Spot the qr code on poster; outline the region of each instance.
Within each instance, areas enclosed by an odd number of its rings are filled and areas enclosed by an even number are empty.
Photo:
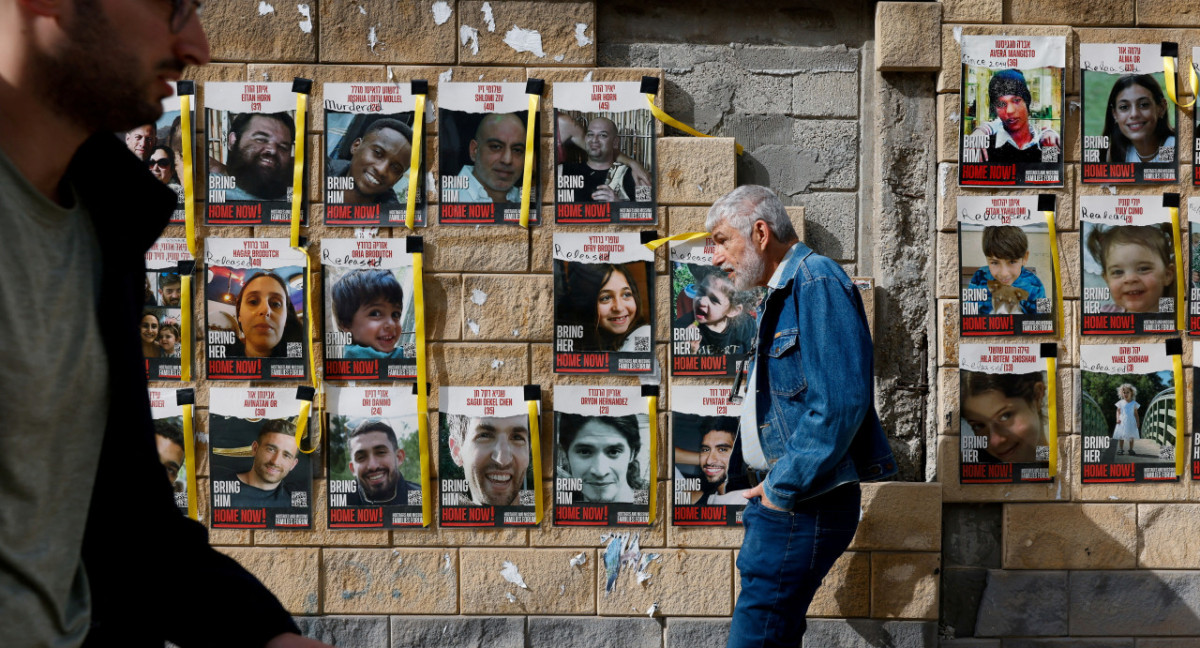
[[[1038,314],[1050,314],[1052,311],[1052,300],[1049,298],[1040,298],[1036,300],[1036,310]]]
[[[647,202],[651,200],[652,196],[652,187],[648,186],[637,186],[635,189],[635,202]]]
[[[1161,297],[1159,300],[1159,312],[1169,313],[1170,312],[1174,312],[1175,306],[1175,299],[1172,297]]]
[[[522,506],[536,506],[535,493],[532,489],[519,490],[519,504]]]
[[[640,504],[649,505],[649,491],[644,489],[642,490],[634,490],[634,504]]]
[[[303,346],[301,342],[288,342],[286,351],[288,358],[299,358],[303,357]]]
[[[413,506],[422,504],[422,492],[419,490],[409,490],[407,494],[407,501],[408,505]]]
[[[1041,147],[1041,162],[1046,163],[1056,163],[1059,161],[1061,153],[1059,147]]]
[[[302,507],[300,508],[308,507],[308,493],[304,491],[290,492],[291,498],[291,506],[294,507]]]
[[[640,337],[634,339],[634,352],[646,352],[650,351],[650,341],[649,337]]]
[[[415,357],[416,354],[415,349],[416,347],[415,342],[409,342],[402,345],[403,352],[403,357],[408,358]]]
[[[1037,446],[1035,453],[1035,460],[1040,461],[1049,461],[1049,446]]]

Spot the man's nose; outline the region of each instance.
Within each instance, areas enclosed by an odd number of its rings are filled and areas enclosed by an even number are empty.
[[[502,466],[507,465],[511,461],[513,454],[509,441],[505,440],[500,440],[496,445],[492,453],[492,460],[497,464]]]

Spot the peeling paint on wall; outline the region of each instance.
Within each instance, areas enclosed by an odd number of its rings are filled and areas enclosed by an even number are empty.
[[[593,42],[591,38],[587,37],[585,33],[588,27],[587,23],[576,23],[575,28],[575,37],[578,47],[585,47]]]
[[[439,74],[439,82],[448,82],[452,81],[453,73],[453,69],[448,69],[443,73]]]
[[[542,42],[540,33],[536,30],[527,30],[514,25],[505,35],[504,42],[518,52],[529,52],[540,58],[544,58],[545,54],[542,48]]]
[[[370,49],[374,54],[376,46],[381,44],[377,37],[376,31],[376,27],[372,26],[369,30],[367,38],[367,42]]]
[[[505,363],[503,360],[493,359],[491,363],[491,368],[495,370],[503,366]]]
[[[275,11],[273,6],[264,1],[260,1],[258,8],[258,12],[260,16],[264,16],[271,13],[274,13]]]
[[[312,33],[313,26],[312,23],[310,6],[307,4],[298,4],[297,8],[299,12],[304,18],[303,20],[299,21],[298,26],[303,33]]]
[[[587,558],[586,552],[581,552],[569,560],[571,567],[579,567],[586,564]]]
[[[460,30],[459,37],[461,45],[466,46],[469,41],[472,55],[477,55],[479,50],[478,37],[478,30],[465,24],[460,26]]]
[[[593,78],[593,71],[589,70],[585,75],[583,81],[586,82],[591,82]]]
[[[501,576],[507,581],[524,589],[529,589],[522,577],[517,566],[509,561],[502,562]]]
[[[477,335],[479,334],[480,327],[478,323],[471,319],[467,319],[466,323],[468,328],[472,334]]]
[[[481,8],[483,18],[489,32],[495,32],[495,22],[492,8],[489,2],[484,2]]]
[[[435,22],[439,26],[447,22],[450,18],[453,12],[453,10],[448,3],[442,0],[440,0],[432,5],[432,11]]]
[[[482,305],[486,303],[488,296],[485,292],[479,289],[473,289],[471,296],[471,302],[477,305]]]

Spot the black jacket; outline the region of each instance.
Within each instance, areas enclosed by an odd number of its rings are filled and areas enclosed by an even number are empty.
[[[74,156],[67,174],[94,221],[103,263],[98,318],[108,359],[110,405],[82,549],[92,600],[92,625],[85,646],[162,646],[164,638],[183,646],[260,646],[279,633],[299,631],[287,611],[255,577],[228,557],[209,547],[205,527],[180,515],[157,456],[142,351],[136,328],[144,303],[145,253],[160,235],[176,205],[175,191],[155,180],[117,138],[106,132],[91,137]]]

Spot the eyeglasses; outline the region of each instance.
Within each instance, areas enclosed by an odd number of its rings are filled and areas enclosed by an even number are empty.
[[[167,169],[172,166],[172,162],[167,158],[162,158],[158,159],[152,159],[147,161],[146,164],[149,169],[156,166],[161,169]]]
[[[202,7],[202,0],[169,0],[171,4],[172,8],[170,20],[170,28],[172,33],[178,33],[184,29],[194,14],[199,14]]]

